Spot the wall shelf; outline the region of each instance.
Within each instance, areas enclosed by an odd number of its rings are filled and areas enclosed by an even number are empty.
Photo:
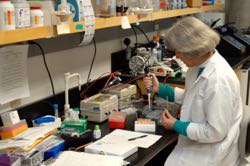
[[[55,31],[56,27],[52,28],[48,26],[44,26],[46,27],[27,28],[8,31],[0,31],[0,45],[32,40],[44,38],[49,38],[57,35],[53,35]],[[129,21],[130,23],[143,22],[157,20],[174,17],[181,16],[198,13],[213,11],[217,11],[224,10],[224,4],[214,4],[216,5],[209,6],[205,6],[198,8],[188,8],[175,10],[165,11],[153,12],[155,13],[140,16],[136,15],[132,15],[128,16]],[[121,24],[121,18],[123,17],[113,17],[109,18],[96,18],[96,22],[95,29],[100,29],[118,26],[122,25]],[[70,29],[68,33],[72,33],[83,32],[84,30],[84,23],[85,22],[81,21],[80,22],[72,23],[69,24],[69,29]]]
[[[45,26],[43,27],[37,27],[31,28],[19,29],[7,31],[0,31],[0,45],[13,43],[18,42],[20,42],[25,41],[38,39],[43,38],[47,38],[51,37],[51,29],[49,26]]]

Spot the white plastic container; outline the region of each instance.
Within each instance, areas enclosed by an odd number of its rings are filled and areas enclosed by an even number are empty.
[[[23,28],[30,27],[31,23],[30,18],[30,7],[27,1],[25,0],[21,0],[23,1],[14,1],[12,2],[15,8],[15,16],[16,28]]]
[[[40,6],[33,6],[29,9],[31,9],[30,13],[31,17],[31,26],[34,27],[44,26],[44,15],[43,11],[42,11]]]
[[[14,7],[11,3],[10,0],[0,0],[0,29],[3,30],[14,30],[15,28],[15,11]]]

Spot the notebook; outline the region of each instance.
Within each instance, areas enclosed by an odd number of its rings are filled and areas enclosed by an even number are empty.
[[[102,154],[106,155],[119,156],[123,158],[127,158],[128,157],[134,153],[138,151],[138,146],[135,145],[128,142],[129,141],[124,141],[124,138],[122,137],[115,136],[111,135],[107,135],[101,139],[85,147],[85,152],[89,153]]]

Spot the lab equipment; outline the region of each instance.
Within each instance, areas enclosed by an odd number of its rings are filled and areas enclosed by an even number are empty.
[[[0,133],[1,139],[6,139],[14,137],[26,130],[28,129],[28,127],[25,119],[23,120],[22,120],[19,122],[13,125],[8,126],[4,126],[0,128]]]
[[[69,84],[69,79],[75,77],[79,78],[78,79],[78,87],[80,92],[81,88],[81,77],[79,73],[74,73],[72,74],[68,72],[69,73],[66,73],[64,74],[65,78],[64,77],[65,83],[65,102],[64,109],[65,119],[69,118],[67,111],[70,109],[69,100],[68,94]]]
[[[156,125],[162,126],[161,121],[161,117],[164,110],[167,109],[171,115],[175,118],[178,118],[180,113],[180,109],[179,105],[174,103],[168,102],[164,103],[162,102],[161,101],[162,105],[154,105],[152,106],[150,111],[147,109],[149,109],[148,106],[145,106],[142,110],[142,117],[156,121]]]
[[[58,119],[59,115],[58,108],[58,104],[53,104],[54,111],[55,117],[57,117]]]
[[[151,111],[151,92],[152,94],[153,85],[151,86],[146,88],[148,99],[148,111]],[[149,67],[145,68],[146,76],[150,78],[152,82],[152,77],[149,73],[149,68],[147,68]]]
[[[13,125],[19,122],[20,122],[20,120],[17,110],[13,110],[15,111],[9,111],[1,114],[1,118],[4,126],[8,126]]]
[[[87,129],[87,120],[85,119],[78,119],[80,120],[76,122],[69,120],[65,120],[62,122],[61,129],[62,127],[61,132],[65,134],[73,135],[75,134],[76,136],[86,131]]]
[[[134,131],[141,132],[151,133],[155,133],[156,129],[156,125],[155,121],[154,121],[150,119],[139,119],[135,121],[135,124]]]
[[[124,127],[128,130],[134,130],[134,123],[137,119],[138,118],[137,113],[138,110],[136,110],[138,109],[132,106],[128,107],[119,111],[127,113],[126,114],[126,127]],[[131,103],[132,105],[132,100]]]
[[[109,87],[103,90],[104,93],[113,94],[118,96],[119,102],[118,100],[119,109],[123,109],[128,107],[131,103],[131,99],[130,98],[137,93],[137,89],[135,85],[127,84],[123,84],[122,83],[118,84],[119,85]]]
[[[76,135],[67,134],[61,133],[60,137],[65,140],[65,149],[73,148],[77,148],[90,142],[93,140],[93,132],[89,129],[84,132],[80,134]]]
[[[101,138],[101,133],[100,126],[99,125],[95,125],[95,128],[93,132],[93,138],[96,140],[100,138]]]
[[[113,110],[118,110],[118,99],[117,95],[105,94],[99,93],[95,95],[81,101],[80,105],[81,115],[85,117],[87,116],[89,121],[100,122],[107,120]]]
[[[150,112],[151,109],[151,99],[152,87],[151,87],[147,88],[148,104],[148,108]]]
[[[175,61],[173,65],[170,61],[163,61],[151,67],[150,68],[150,72],[154,73],[156,76],[165,77],[166,77],[166,76],[175,78],[177,75],[182,73],[181,67],[180,67]],[[173,61],[172,59],[171,61]]]
[[[247,50],[247,49],[246,45],[242,43],[236,39],[234,38],[230,35],[224,35],[226,36],[222,36],[219,44],[217,47],[217,49],[222,55],[223,56],[227,57],[229,56],[233,56],[238,57],[245,54]]]
[[[40,6],[31,6],[30,10],[31,22],[31,26],[33,27],[37,27],[44,26],[44,15],[43,11],[42,11]]]
[[[38,124],[47,123],[54,122],[55,120],[55,118],[53,117],[40,117],[42,118],[38,118],[34,120],[34,123]]]
[[[109,119],[109,128],[116,129],[116,128],[125,129],[126,123],[126,112],[123,112],[113,111],[110,116]]]
[[[0,3],[0,30],[14,30],[16,28],[15,23],[15,9],[13,4],[12,4],[10,0],[1,0]]]
[[[146,66],[146,64],[150,64],[150,66],[153,62],[154,61],[150,59],[152,53],[150,48],[149,50],[145,47],[141,47],[136,49],[136,55],[132,57],[129,61],[129,67],[135,75],[138,74],[144,74],[144,70]],[[152,47],[155,47],[155,44],[153,43]]]
[[[31,122],[33,122],[33,127],[42,126],[51,125],[49,126],[54,126],[55,128],[59,128],[61,125],[61,118],[53,116],[47,115],[46,116],[39,118],[35,119]]]
[[[127,84],[121,84],[123,83],[119,84],[115,86],[105,89],[104,91],[110,94],[113,94],[118,96],[120,100],[121,98],[121,100],[127,98],[128,98],[136,94],[137,91],[135,90],[137,90],[135,85]]]

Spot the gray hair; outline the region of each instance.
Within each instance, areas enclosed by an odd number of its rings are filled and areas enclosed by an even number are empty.
[[[199,56],[204,55],[210,51],[214,51],[215,48],[218,44],[220,40],[220,36],[212,29],[204,23],[198,19],[194,17],[185,17],[179,21],[174,24],[171,28],[166,31],[165,38],[166,44],[169,49],[177,51],[187,55],[191,57],[195,57]]]

